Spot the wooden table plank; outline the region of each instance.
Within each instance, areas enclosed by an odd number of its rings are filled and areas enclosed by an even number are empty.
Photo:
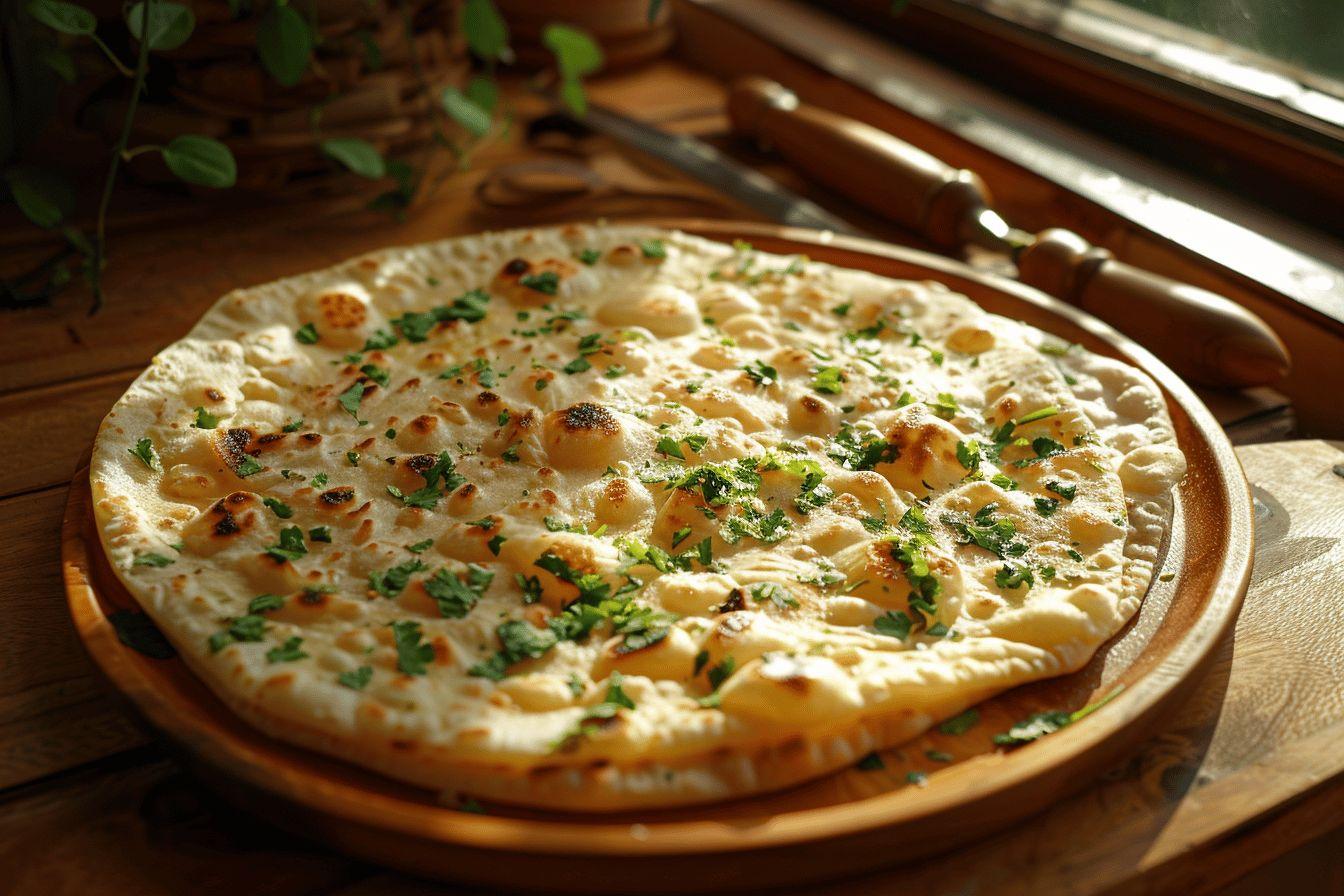
[[[137,767],[70,776],[61,786],[22,794],[0,805],[0,891],[12,896],[84,896],[91,894],[134,894],[138,896],[298,896],[320,893],[367,872],[354,863],[316,849],[252,819],[233,813],[165,760]]]
[[[0,498],[68,483],[79,460],[88,449],[102,419],[142,368],[135,368],[55,385],[17,391],[0,397],[0,457],[22,459],[21,463],[0,464]]]
[[[59,561],[59,527],[65,504],[66,488],[52,488],[0,501],[0,597],[0,736],[0,789],[20,784],[146,743],[146,737],[112,700],[81,647],[65,606]]]

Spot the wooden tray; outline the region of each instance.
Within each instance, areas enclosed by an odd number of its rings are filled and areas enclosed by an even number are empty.
[[[203,778],[229,800],[285,828],[377,863],[435,877],[500,887],[579,892],[674,893],[803,884],[909,860],[981,836],[1069,795],[1148,736],[1193,686],[1234,621],[1249,580],[1253,545],[1251,501],[1238,463],[1220,427],[1188,387],[1153,356],[1103,323],[1034,290],[936,256],[874,242],[770,225],[704,221],[660,221],[716,240],[747,239],[759,248],[905,278],[937,278],[995,312],[1025,320],[1097,352],[1133,362],[1154,377],[1165,393],[1190,472],[1178,489],[1176,516],[1163,563],[1138,616],[1075,675],[1020,688],[980,705],[980,723],[959,737],[935,732],[886,754],[882,770],[851,769],[780,793],[708,807],[599,817],[549,814],[488,806],[484,815],[439,806],[430,794],[272,739],[233,716],[177,659],[153,660],[121,644],[107,616],[116,609],[137,609],[103,558],[91,513],[87,469],[75,475],[63,529],[63,564],[68,601],[80,638],[106,677]],[[1077,708],[1120,686],[1125,690],[1085,721],[1010,753],[995,749],[991,736],[1035,710]],[[952,762],[931,761],[927,749],[953,754]],[[928,773],[923,786],[907,782],[910,770]]]

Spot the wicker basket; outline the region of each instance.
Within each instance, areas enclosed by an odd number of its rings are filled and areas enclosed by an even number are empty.
[[[265,5],[235,19],[225,0],[193,0],[197,26],[190,39],[175,51],[151,56],[150,91],[137,112],[132,144],[162,143],[181,133],[196,133],[226,142],[238,162],[238,188],[251,191],[302,193],[349,190],[359,180],[321,152],[320,141],[338,136],[364,138],[388,157],[405,156],[428,144],[434,131],[430,105],[444,86],[461,86],[467,80],[470,65],[464,40],[456,29],[458,0],[315,0],[311,8],[316,17],[317,47],[304,77],[291,87],[280,86],[261,66],[256,49],[256,31]],[[120,125],[127,101],[123,79],[92,95],[81,116],[81,123],[112,139]],[[155,153],[135,157],[129,167],[134,177],[150,182],[175,181]]]

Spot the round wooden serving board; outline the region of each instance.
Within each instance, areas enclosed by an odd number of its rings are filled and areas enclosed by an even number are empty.
[[[413,873],[504,888],[566,891],[675,893],[804,884],[902,862],[984,835],[1068,795],[1146,738],[1193,685],[1234,621],[1249,579],[1253,545],[1251,499],[1241,469],[1219,426],[1187,386],[1153,356],[1106,325],[1032,289],[933,255],[874,242],[770,225],[704,221],[661,221],[717,240],[746,239],[759,248],[906,279],[938,279],[997,313],[1026,321],[1096,352],[1123,359],[1146,370],[1164,390],[1190,471],[1179,487],[1175,520],[1163,562],[1138,616],[1086,666],[1070,676],[1019,688],[981,705],[978,724],[958,736],[936,731],[882,755],[882,769],[855,768],[775,794],[706,807],[622,815],[562,815],[486,806],[483,814],[445,807],[430,794],[270,738],[232,715],[177,659],[152,659],[120,643],[109,614],[138,608],[105,562],[92,518],[87,470],[75,476],[63,531],[64,573],[69,605],[81,639],[107,678],[201,775],[227,798],[273,822],[338,849]],[[1082,707],[1123,685],[1118,696],[1088,718],[1040,741],[1006,752],[993,746],[991,737],[1034,711]],[[912,770],[928,774],[923,784],[907,782]]]

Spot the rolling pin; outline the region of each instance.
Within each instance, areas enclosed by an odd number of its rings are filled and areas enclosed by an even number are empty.
[[[1209,386],[1240,388],[1273,384],[1290,370],[1290,354],[1275,332],[1258,316],[1224,297],[1129,265],[1066,229],[1048,229],[1034,236],[1011,227],[994,211],[987,186],[974,172],[955,168],[880,129],[854,119],[806,104],[781,84],[751,76],[734,83],[728,97],[728,113],[734,130],[776,150],[810,177],[881,216],[920,234],[945,251],[959,252],[970,244],[1007,254],[1016,262],[1019,280],[1100,317],[1155,353],[1185,379]]]

